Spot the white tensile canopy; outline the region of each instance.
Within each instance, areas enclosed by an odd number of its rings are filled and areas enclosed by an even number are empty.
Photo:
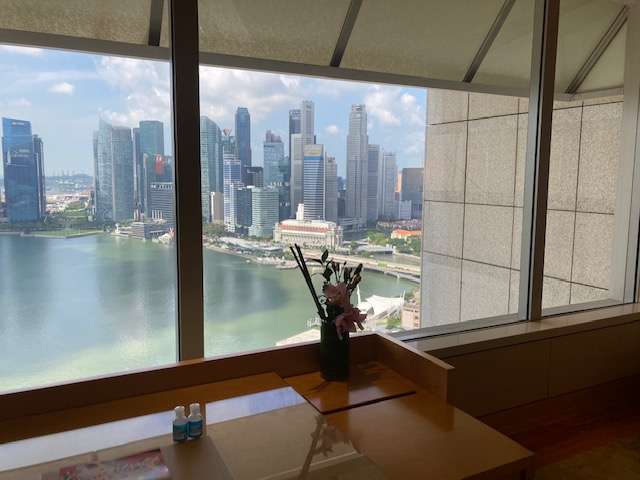
[[[530,68],[534,0],[199,0],[200,46],[202,63],[377,81],[514,94],[527,91]],[[153,58],[169,58],[169,28],[167,1],[154,0],[0,0],[0,43],[49,46]],[[561,0],[556,91],[564,94],[615,89],[623,86],[626,21],[631,2],[620,0]]]

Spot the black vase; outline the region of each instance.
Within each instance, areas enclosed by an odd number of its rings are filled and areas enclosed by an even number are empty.
[[[320,343],[321,365],[321,374],[324,379],[328,381],[337,381],[346,380],[349,376],[349,348],[350,344],[349,331],[342,335],[342,339],[339,338],[332,318],[328,321],[323,321],[321,325],[321,339]]]

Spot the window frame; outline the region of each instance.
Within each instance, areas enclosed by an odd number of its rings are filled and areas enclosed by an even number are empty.
[[[0,43],[50,48],[167,61],[171,63],[174,148],[175,152],[177,281],[177,362],[204,358],[204,312],[201,215],[192,213],[200,208],[199,103],[199,67],[203,65],[336,79],[515,96],[530,97],[528,140],[525,173],[525,200],[523,212],[520,295],[518,314],[487,318],[448,326],[423,328],[394,335],[404,340],[414,339],[524,321],[535,321],[549,315],[610,306],[601,302],[542,311],[542,293],[549,164],[560,0],[535,0],[535,7],[530,84],[530,89],[503,88],[406,75],[350,69],[330,65],[322,66],[213,53],[199,51],[198,0],[166,1],[165,6],[170,11],[171,47],[166,49],[155,44],[143,45],[42,33],[0,29]],[[640,143],[638,123],[640,80],[640,60],[627,53],[624,79],[633,87],[625,103],[624,120],[634,119],[624,125],[623,155],[626,178],[632,178],[627,197],[629,216],[626,223],[628,243],[623,257],[625,273],[623,303],[637,302],[640,286],[638,264],[640,201],[640,153],[637,148]],[[628,20],[639,28],[629,28],[628,38],[640,39],[640,8],[634,8]],[[349,38],[341,34],[337,47],[344,49]]]

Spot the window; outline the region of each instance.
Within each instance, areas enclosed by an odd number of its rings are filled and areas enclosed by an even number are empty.
[[[36,48],[2,45],[0,49],[0,68],[3,78],[0,94],[2,150],[0,236],[0,391],[36,386],[176,362],[176,281],[174,161],[172,144],[170,66],[168,62]],[[52,24],[71,29],[60,33],[80,34],[96,22],[108,25],[111,18],[98,16],[118,13],[117,2],[101,2],[105,9],[94,4],[87,17],[75,25],[68,16],[69,6],[56,1],[57,8],[48,14],[67,20]],[[117,19],[124,30],[141,20],[134,15],[148,14],[149,1],[143,11],[135,8]],[[7,15],[16,22],[25,17]],[[125,39],[137,43],[138,37]]]
[[[337,260],[367,265],[363,282],[351,300],[370,315],[366,329],[388,332],[419,328],[421,232],[425,105],[425,90],[200,66],[201,116],[200,120],[204,282],[205,354],[216,355],[319,339],[313,303],[288,248],[298,242],[309,257],[320,255],[327,248]]]

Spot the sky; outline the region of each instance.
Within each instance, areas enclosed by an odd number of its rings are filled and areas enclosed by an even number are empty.
[[[50,176],[64,171],[93,174],[92,134],[101,118],[115,125],[134,127],[141,120],[162,120],[165,125],[165,154],[172,153],[170,75],[169,63],[62,51],[0,45],[0,117],[9,117],[31,121],[33,133],[43,137],[45,152],[45,173]],[[206,115],[223,128],[234,128],[234,113],[238,106],[248,107],[251,116],[252,156],[254,165],[262,165],[263,149],[262,144],[267,128],[279,134],[288,149],[288,110],[299,106],[303,98],[315,102],[315,119],[317,142],[324,144],[328,154],[336,157],[340,175],[345,175],[346,138],[351,104],[363,103],[367,106],[369,143],[381,145],[384,150],[396,152],[399,168],[423,165],[424,154],[425,114],[427,91],[423,89],[210,67],[201,67],[200,74],[201,115]]]

